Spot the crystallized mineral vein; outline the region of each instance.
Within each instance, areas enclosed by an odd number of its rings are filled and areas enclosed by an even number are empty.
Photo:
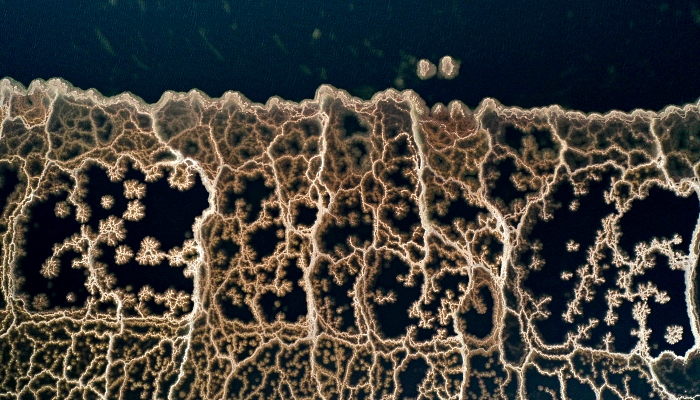
[[[475,111],[458,102],[428,108],[414,92],[386,90],[365,102],[326,85],[318,89],[315,99],[294,103],[272,98],[264,105],[254,104],[235,92],[213,100],[200,92],[168,93],[152,106],[129,94],[107,98],[57,79],[33,82],[28,89],[9,79],[0,80],[0,132],[2,291],[0,298],[0,398],[282,398],[286,399],[497,398],[680,398],[699,394],[700,332],[698,309],[698,195],[700,191],[700,111],[697,104],[631,113],[583,114],[554,106],[525,110],[485,99]]]

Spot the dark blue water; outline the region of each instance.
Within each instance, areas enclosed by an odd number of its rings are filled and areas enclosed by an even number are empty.
[[[365,1],[345,2],[312,0],[301,3],[272,0],[231,2],[174,0],[167,2],[102,2],[80,0],[67,4],[45,0],[32,2],[7,1],[0,5],[0,76],[10,76],[25,84],[36,78],[62,77],[82,88],[93,87],[108,95],[128,90],[153,103],[166,90],[186,91],[196,87],[215,97],[227,90],[239,90],[254,101],[265,102],[272,94],[295,100],[310,98],[321,83],[329,83],[366,97],[379,90],[394,86],[416,89],[429,103],[459,99],[474,107],[484,97],[495,97],[504,103],[526,107],[556,103],[582,110],[630,109],[639,107],[659,109],[668,104],[695,101],[700,94],[700,81],[695,73],[700,57],[700,41],[689,39],[697,36],[698,25],[686,1],[651,2],[615,1],[491,1],[486,3],[397,1]],[[454,80],[418,81],[409,57],[426,58],[436,62],[447,53],[462,61],[460,75]],[[403,79],[404,85],[396,85],[396,78]]]

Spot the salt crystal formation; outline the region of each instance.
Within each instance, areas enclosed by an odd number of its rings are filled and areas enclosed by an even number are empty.
[[[27,89],[6,78],[0,82],[0,132],[2,291],[0,298],[0,398],[380,399],[555,398],[689,398],[700,393],[698,289],[698,194],[700,190],[700,111],[697,104],[631,113],[583,114],[554,106],[525,110],[486,99],[474,111],[457,102],[428,109],[416,93],[387,90],[365,102],[326,85],[318,89],[315,99],[293,104],[274,97],[265,105],[253,104],[235,92],[214,100],[197,91],[166,94],[152,106],[129,94],[108,98],[58,80],[36,81]]]

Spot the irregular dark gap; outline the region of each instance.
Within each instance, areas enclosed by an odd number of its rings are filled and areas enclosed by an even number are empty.
[[[141,200],[145,207],[145,217],[139,221],[123,221],[127,236],[120,244],[129,245],[135,256],[124,265],[116,265],[114,260],[115,248],[106,245],[102,246],[103,253],[100,259],[108,265],[108,271],[115,274],[118,287],[131,286],[136,293],[147,283],[157,292],[161,293],[171,287],[191,294],[193,290],[193,281],[183,275],[184,266],[178,267],[170,267],[166,258],[157,266],[141,266],[136,262],[135,257],[141,247],[142,240],[149,235],[160,242],[160,250],[166,252],[176,246],[181,246],[184,240],[192,236],[192,229],[195,217],[200,215],[208,205],[208,195],[198,175],[193,188],[184,192],[171,188],[164,178],[152,183],[146,183],[146,196]],[[129,169],[124,180],[136,179],[143,183],[143,174],[136,170]],[[115,197],[115,205],[122,202],[123,194]],[[153,304],[153,309],[158,310],[162,309],[161,305]],[[116,210],[107,212],[110,214]]]
[[[350,372],[348,381],[351,386],[357,386],[362,378],[370,378],[370,374],[368,369],[364,368],[352,368],[353,364],[348,365]],[[372,365],[375,361],[368,354],[363,352],[359,357],[357,357],[354,365]],[[364,361],[364,363],[358,362],[356,361]],[[342,366],[341,369],[345,369]]]
[[[520,283],[521,277],[520,279],[516,271],[526,267],[517,265],[517,258],[524,259],[530,259],[520,255],[506,265],[506,271],[502,293],[505,302],[504,306],[514,310],[519,308],[521,303],[523,287]]]
[[[238,254],[240,250],[240,246],[234,242],[230,240],[220,239],[216,246],[212,249],[212,253],[215,254],[222,252],[227,260],[234,258]],[[228,269],[228,263],[227,263],[221,267]]]
[[[156,301],[152,299],[146,302],[146,307],[151,314],[154,315],[164,315],[168,311],[168,307],[165,306],[165,304],[159,304],[155,302]]]
[[[654,392],[653,386],[647,382],[646,378],[640,373],[636,371],[630,371],[629,374],[634,374],[637,376],[632,376],[632,379],[629,380],[628,385],[631,394],[635,395],[639,398],[644,398],[650,394]],[[624,386],[621,388],[624,389]]]
[[[511,372],[510,376],[511,380],[507,385],[503,387],[503,392],[507,399],[513,399],[517,398],[518,391],[520,386],[519,375]]]
[[[638,150],[639,151],[633,151],[629,153],[630,165],[632,168],[640,166],[641,164],[645,164],[649,162],[650,160],[649,156],[645,153]]]
[[[490,137],[496,137],[501,129],[501,125],[503,118],[492,108],[486,108],[481,115],[481,125],[485,130],[489,131]],[[517,130],[519,132],[523,131]]]
[[[291,156],[297,156],[302,151],[303,147],[303,139],[295,134],[291,134],[286,140],[285,142],[275,146],[274,151],[274,155],[276,158],[284,154]],[[290,166],[291,162],[291,158],[285,160],[286,168]]]
[[[296,219],[294,225],[300,225],[311,226],[316,222],[318,210],[314,207],[308,207],[302,203],[297,206]]]
[[[571,171],[576,171],[587,166],[591,163],[589,156],[577,152],[570,148],[564,152],[564,160]]]
[[[347,332],[356,327],[356,323],[354,313],[353,300],[347,295],[348,291],[352,290],[355,282],[354,278],[350,277],[345,281],[343,285],[337,285],[333,282],[330,286],[330,289],[326,296],[331,300],[333,307],[344,309],[343,311],[334,315],[339,316],[341,321],[339,331]]]
[[[681,356],[694,345],[690,320],[686,311],[687,307],[685,299],[685,272],[681,270],[671,270],[668,264],[668,257],[656,253],[656,266],[645,271],[644,275],[634,277],[633,287],[636,288],[639,283],[652,282],[662,291],[666,291],[671,300],[664,304],[659,304],[652,300],[648,302],[651,312],[647,320],[647,327],[652,330],[649,340],[650,350],[650,355],[655,358],[664,350],[673,351],[676,355]],[[683,337],[681,341],[673,345],[667,343],[665,339],[666,326],[678,325],[683,327]]]
[[[258,304],[262,310],[264,315],[267,322],[274,322],[276,317],[277,313],[281,312],[282,305],[274,305],[277,300],[279,303],[279,296],[272,292],[267,292],[262,294],[258,300]]]
[[[290,259],[290,263],[287,267],[285,279],[292,282],[292,291],[281,297],[272,292],[268,292],[262,295],[259,302],[268,322],[274,322],[276,316],[278,312],[282,312],[286,321],[293,323],[297,321],[299,317],[307,314],[306,297],[305,291],[298,285],[298,281],[303,277],[303,272],[300,268],[296,266],[296,261]],[[279,301],[279,305],[274,305],[275,301]]]
[[[8,147],[8,148],[14,144],[15,140],[8,141],[7,138],[22,138],[26,136],[28,131],[24,124],[21,120],[14,120],[6,119],[2,124],[0,131],[2,131],[6,143],[3,143],[3,147]],[[22,156],[22,152],[20,151],[20,156]]]
[[[89,120],[81,120],[77,122],[77,128],[79,131],[86,132],[92,132],[93,128],[92,122],[88,119]]]
[[[236,320],[244,324],[256,323],[254,315],[250,309],[246,304],[240,306],[234,305],[230,299],[224,298],[223,299],[221,295],[217,296],[217,301],[221,308],[222,314],[229,320]]]
[[[573,334],[576,330],[575,324],[586,324],[591,317],[597,318],[600,322],[591,332],[591,338],[582,342],[591,347],[598,347],[602,346],[603,337],[609,330],[606,323],[603,321],[607,311],[608,303],[605,297],[608,290],[616,290],[620,289],[616,285],[619,269],[612,264],[613,257],[611,250],[607,249],[604,254],[604,256],[598,263],[603,266],[601,276],[605,282],[594,287],[595,293],[592,302],[582,302],[582,315],[578,315],[574,317],[574,325],[569,325],[569,329]]]
[[[321,124],[317,118],[304,118],[299,124],[305,135],[305,136],[309,137],[320,136],[322,128]]]
[[[555,376],[551,377],[539,373],[533,365],[532,367],[527,367],[525,374],[525,386],[528,399],[551,399],[551,396],[542,390],[545,388],[553,390],[556,393],[560,393],[560,386],[558,378]]]
[[[469,364],[471,368],[472,378],[476,378],[476,375],[482,373],[483,386],[479,398],[494,398],[500,386],[496,381],[500,382],[505,381],[506,375],[497,352],[488,356],[478,355],[471,356]],[[475,380],[470,383],[470,387],[479,388],[478,381]],[[489,378],[483,378],[484,374]]]
[[[550,358],[543,356],[536,355],[532,357],[533,362],[537,365],[542,372],[547,373],[556,373],[568,367],[567,361]]]
[[[272,141],[276,135],[275,130],[273,127],[265,123],[260,123],[256,125],[257,131],[257,137],[264,139],[268,139]]]
[[[354,114],[348,114],[343,117],[342,126],[347,138],[355,134],[362,134],[367,133],[368,129],[361,125],[358,117]]]
[[[389,184],[396,188],[400,188],[402,187],[409,188],[413,188],[413,184],[409,178],[404,175],[403,171],[413,169],[414,167],[413,163],[407,160],[400,160],[396,161],[393,161],[392,165],[396,167],[396,171],[386,175],[386,179],[385,183]]]
[[[446,294],[447,290],[451,290],[455,295],[459,295],[459,284],[462,283],[466,286],[469,282],[469,277],[466,275],[457,275],[446,273],[440,279],[438,283],[441,290],[441,294]],[[436,262],[429,265],[434,267],[440,264]]]
[[[270,399],[274,397],[275,389],[281,386],[279,380],[280,374],[274,370],[266,374],[265,384],[261,390],[262,398]]]
[[[479,235],[476,240],[472,244],[474,248],[479,249],[484,249],[488,252],[485,256],[486,261],[492,265],[496,265],[499,258],[503,252],[503,244],[498,237],[492,233],[488,232]]]
[[[56,398],[57,392],[53,388],[57,386],[57,380],[47,373],[44,373],[44,375],[39,377],[34,378],[32,384],[41,389],[37,391],[34,398],[37,400],[50,400]]]
[[[425,328],[417,327],[416,331],[415,340],[418,342],[423,342],[427,341],[432,340],[435,335],[438,332],[434,329],[429,329]]]
[[[412,164],[406,157],[410,158],[413,155],[409,146],[409,140],[406,136],[402,136],[402,137],[395,140],[391,141],[386,145],[388,145],[394,160],[398,160],[400,163],[397,165],[400,167],[406,167],[411,168]]]
[[[493,328],[493,312],[494,302],[490,288],[487,286],[482,286],[479,290],[478,297],[483,300],[487,310],[485,313],[481,314],[473,307],[467,312],[462,314],[460,317],[465,321],[466,327],[466,333],[482,339],[488,336],[491,332]]]
[[[503,354],[506,361],[514,364],[519,365],[523,362],[526,354],[526,346],[521,334],[520,328],[521,328],[520,322],[517,316],[507,312],[504,322],[504,328],[502,332],[502,340],[504,352]]]
[[[527,136],[527,134],[521,130],[511,125],[509,125],[504,127],[504,143],[515,151],[520,152],[523,148],[523,144],[522,142],[523,138]]]
[[[208,193],[202,183],[199,175],[195,175],[195,182],[192,188],[186,191],[181,191],[171,188],[165,178],[152,183],[146,183],[146,196],[141,200],[145,207],[145,217],[138,222],[126,221],[124,225],[137,226],[137,229],[129,229],[126,234],[128,239],[136,230],[139,240],[146,236],[152,236],[160,241],[162,250],[167,251],[176,246],[181,246],[184,240],[192,237],[193,225],[196,217],[201,215],[208,206]]]
[[[72,142],[66,144],[60,151],[57,158],[61,161],[68,161],[73,160],[84,153],[85,151],[84,147],[80,146],[79,142]]]
[[[396,228],[401,233],[408,235],[412,234],[412,228],[421,223],[420,217],[417,212],[417,207],[411,204],[411,209],[400,219],[395,216],[393,207],[389,209],[385,209],[384,217],[392,228]]]
[[[553,140],[552,135],[550,130],[544,129],[541,130],[537,129],[533,129],[530,133],[535,139],[539,150],[548,149],[555,149],[556,142]]]
[[[255,262],[261,262],[263,258],[273,254],[277,245],[281,241],[277,236],[278,225],[273,225],[265,229],[259,229],[250,235],[250,245],[256,252]]]
[[[76,269],[71,267],[73,259],[80,259],[81,255],[73,251],[67,251],[59,257],[61,272],[57,277],[51,280],[49,286],[47,294],[51,304],[62,308],[75,307],[83,307],[89,295],[85,285],[87,270],[83,269]],[[69,302],[66,297],[71,292],[75,294],[75,302]]]
[[[394,364],[390,358],[381,356],[382,357],[376,357],[378,366],[380,371],[384,371],[386,372],[394,370]],[[389,398],[396,388],[396,384],[393,379],[391,379],[384,384],[377,386],[381,386],[381,396],[388,396],[385,398]]]
[[[0,217],[2,217],[5,213],[9,198],[15,190],[19,182],[19,178],[17,168],[10,164],[5,162],[0,162]],[[6,299],[4,293],[0,291],[0,309],[4,309],[7,305]],[[5,222],[0,222],[0,235],[4,234],[7,230],[7,226]],[[0,256],[2,256],[4,247],[3,246],[2,241],[0,241]]]
[[[593,330],[594,334],[592,337],[596,337],[595,333],[598,328],[601,328],[612,333],[615,339],[615,340],[612,346],[615,352],[628,353],[633,349],[639,338],[631,336],[631,331],[634,329],[638,329],[638,323],[632,318],[632,311],[633,307],[631,302],[624,302],[616,311],[619,317],[615,325],[608,327],[602,320],[598,327]],[[602,338],[602,334],[598,336]]]
[[[138,113],[136,117],[138,125],[139,128],[143,130],[149,130],[152,126],[153,121],[151,117],[149,116],[150,115]]]
[[[180,148],[184,156],[189,157],[193,157],[197,156],[200,151],[200,145],[199,141],[195,138],[191,136],[186,136],[180,143],[178,147]]]
[[[385,292],[395,289],[399,286],[403,286],[403,283],[397,281],[396,277],[402,274],[406,274],[410,272],[409,266],[399,258],[392,258],[390,262],[384,262],[375,278],[374,284],[374,288],[381,290]]]
[[[105,245],[101,246],[103,253],[98,260],[104,262],[108,266],[107,270],[115,275],[117,279],[117,286],[123,288],[130,285],[133,289],[133,293],[137,293],[145,285],[151,286],[155,292],[161,293],[169,288],[173,288],[178,291],[182,290],[189,294],[193,292],[193,280],[184,276],[184,266],[174,267],[169,265],[166,258],[160,264],[155,266],[147,265],[143,266],[138,264],[135,259],[136,254],[140,246],[140,244],[135,247],[130,246],[135,255],[128,263],[121,265],[116,265],[114,256],[115,254],[115,247]]]
[[[93,107],[90,111],[90,117],[95,127],[100,128],[104,127],[109,121],[109,117],[108,116],[101,107]]]
[[[387,303],[383,305],[375,305],[377,317],[377,321],[381,331],[386,338],[394,338],[405,334],[408,327],[412,322],[417,323],[417,319],[409,317],[408,312],[411,305],[414,302],[420,297],[423,280],[422,274],[414,279],[414,285],[410,287],[405,286],[396,280],[397,274],[407,275],[409,271],[409,267],[401,259],[395,258],[386,265],[382,266],[382,270],[376,278],[374,287],[386,293],[391,289],[395,294],[396,301],[393,303]]]
[[[463,218],[466,222],[475,221],[479,213],[487,211],[480,207],[476,207],[469,204],[464,198],[460,196],[448,205],[447,213],[443,216],[439,216],[436,212],[430,217],[444,225],[450,225],[458,218]]]
[[[368,145],[364,142],[359,140],[354,141],[347,144],[348,148],[348,153],[354,163],[356,168],[360,169],[361,165],[361,160],[369,154],[369,150],[367,148]]]
[[[62,122],[62,117],[65,117],[64,113],[70,115],[70,114],[65,111],[70,108],[66,100],[64,95],[60,95],[56,97],[53,103],[53,111],[50,115],[47,124],[46,129],[48,133],[57,133],[62,130],[64,126]],[[72,118],[69,118],[67,124],[70,126],[72,122]],[[58,136],[63,136],[59,134]]]
[[[566,311],[566,302],[573,297],[571,293],[574,286],[571,281],[567,282],[562,282],[555,287],[561,289],[549,295],[554,299],[558,293],[562,296],[556,299],[560,301],[553,301],[548,304],[547,308],[551,313],[550,317],[545,320],[539,320],[535,322],[535,326],[541,337],[547,344],[553,344],[562,343],[571,326],[566,323],[562,318],[562,313]]]
[[[28,160],[25,166],[25,170],[28,176],[37,178],[43,173],[45,166],[44,162],[37,158],[33,158]]]
[[[437,319],[433,323],[433,328],[424,328],[418,327],[416,331],[416,339],[419,341],[431,340],[433,336],[437,334],[437,329],[445,329],[447,333],[447,336],[456,336],[456,332],[454,330],[453,322],[452,318],[449,318],[446,325],[441,324]],[[440,297],[438,296],[427,305],[422,303],[420,305],[422,311],[430,313],[433,316],[437,316],[441,302]]]
[[[128,200],[123,196],[124,188],[123,181],[112,182],[109,178],[106,171],[97,165],[91,165],[84,173],[87,178],[87,194],[83,200],[88,204],[91,210],[91,215],[87,223],[94,232],[98,232],[99,226],[99,221],[107,218],[112,214],[121,219],[122,214],[127,208]],[[115,201],[113,205],[109,210],[105,209],[101,206],[101,198],[106,195],[111,195]]]
[[[567,181],[561,182],[555,190],[550,204],[558,204],[559,208],[552,212],[553,218],[548,221],[537,221],[529,236],[531,242],[537,239],[541,241],[542,247],[539,254],[545,261],[545,265],[538,271],[530,271],[522,286],[532,291],[536,297],[548,295],[553,299],[547,306],[551,314],[548,320],[535,323],[544,340],[549,343],[562,343],[567,332],[572,328],[563,321],[561,316],[566,310],[566,304],[574,296],[573,292],[577,279],[576,275],[568,281],[561,280],[561,272],[568,271],[574,273],[581,265],[586,264],[586,250],[595,243],[596,230],[600,228],[602,218],[615,211],[614,207],[605,203],[603,193],[608,186],[610,177],[606,176],[598,182],[593,181],[589,183],[589,193],[582,197],[575,197],[571,184]],[[579,250],[575,252],[566,251],[566,242],[573,240],[580,245]],[[571,211],[568,207],[575,198],[579,201],[578,211]],[[558,287],[557,291],[552,292],[551,287]]]
[[[56,217],[54,209],[58,202],[67,200],[67,193],[59,195],[49,195],[48,201],[32,204],[27,228],[24,248],[27,249],[26,254],[18,260],[18,271],[25,279],[19,290],[33,296],[43,293],[49,295],[50,288],[54,283],[42,276],[40,272],[42,264],[53,254],[53,245],[62,243],[67,238],[79,231],[80,226],[75,220],[72,213],[64,219]],[[62,270],[66,277],[72,274],[68,273]],[[80,282],[84,282],[84,277]]]
[[[318,298],[318,302],[322,305],[324,301],[323,296],[329,301],[334,312],[333,317],[340,317],[340,330],[346,332],[356,327],[354,315],[354,308],[352,303],[352,299],[347,295],[348,291],[352,289],[355,282],[355,278],[351,276],[346,276],[342,284],[338,285],[335,280],[330,278],[329,264],[330,262],[326,260],[321,260],[316,269],[315,268],[312,286],[317,287],[323,287],[319,286],[323,280],[327,280],[331,281],[328,291],[322,290]],[[335,312],[339,308],[344,309],[339,313]]]
[[[493,398],[496,392],[500,386],[500,383],[497,383],[495,379],[484,379],[484,385],[485,393],[489,396],[486,398]],[[496,377],[503,378],[502,370],[496,368]],[[489,370],[484,370],[485,373],[492,372]]]
[[[511,177],[518,169],[513,159],[509,157],[494,165],[500,174],[497,180],[491,185],[490,196],[494,200],[498,199],[502,200],[505,206],[509,207],[512,202],[517,199],[525,200],[526,192],[517,189],[511,179]]]
[[[485,385],[481,384],[485,382],[483,378],[474,374],[470,374],[468,377],[467,390],[468,398],[477,399],[481,399],[492,398],[486,390]]]
[[[295,322],[301,317],[307,315],[306,291],[299,285],[299,281],[303,278],[303,273],[302,269],[298,267],[296,259],[291,259],[287,267],[285,279],[292,282],[292,291],[282,298],[283,310],[284,311],[288,321]]]
[[[680,245],[674,245],[675,249],[682,250],[687,254],[700,210],[700,204],[696,195],[691,195],[686,198],[676,196],[673,192],[654,186],[649,191],[649,195],[643,200],[636,199],[632,203],[632,207],[620,219],[619,224],[622,235],[620,239],[619,246],[628,253],[630,257],[634,257],[634,248],[637,243],[650,241],[653,237],[670,239],[677,233],[684,239]]]
[[[581,382],[575,378],[569,378],[566,383],[566,393],[568,397],[572,399],[589,400],[595,400],[596,398],[595,393],[589,385]]]
[[[114,131],[114,127],[112,123],[103,112],[100,116],[96,110],[102,111],[98,108],[93,108],[91,111],[91,117],[96,127],[95,131],[98,139],[102,143],[108,143],[112,140]]]
[[[399,380],[402,390],[402,394],[403,398],[416,398],[419,392],[418,387],[425,377],[429,369],[429,366],[423,358],[418,358],[410,361],[408,363],[405,370],[399,373]]]
[[[606,177],[597,182],[593,181],[589,183],[589,191],[587,195],[582,197],[576,197],[573,192],[573,188],[568,181],[562,182],[556,190],[552,200],[561,206],[553,212],[553,218],[548,221],[539,221],[535,226],[530,236],[542,240],[543,248],[540,253],[545,259],[560,260],[567,260],[563,264],[573,270],[586,262],[586,249],[594,244],[596,232],[601,226],[601,219],[615,211],[614,205],[604,203],[604,192],[609,186],[610,176]],[[581,245],[578,252],[567,252],[566,247],[567,240],[573,240]],[[579,200],[579,207],[577,211],[571,211],[568,207],[573,200]]]
[[[116,315],[116,306],[114,300],[110,298],[103,300],[99,300],[94,308],[98,314],[103,314]]]
[[[135,163],[129,159],[126,164],[126,171],[124,175],[124,180],[137,180],[141,182],[145,182],[145,175],[140,170],[135,167]]]
[[[226,393],[230,398],[244,398],[242,397],[241,396],[241,390],[243,389],[244,385],[243,381],[237,377],[233,377],[235,378],[231,379],[228,385]]]
[[[259,177],[252,180],[245,179],[242,181],[245,185],[244,191],[240,194],[235,193],[230,190],[227,194],[227,201],[223,211],[226,214],[231,214],[235,213],[235,204],[237,200],[242,199],[244,200],[246,208],[249,210],[246,216],[245,221],[249,223],[253,222],[257,220],[262,210],[262,201],[267,198],[273,193],[274,189],[265,186],[265,180],[263,177]]]

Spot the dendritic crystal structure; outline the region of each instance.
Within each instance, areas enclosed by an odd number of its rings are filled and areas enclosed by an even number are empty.
[[[386,90],[366,102],[326,85],[318,89],[315,99],[294,103],[272,98],[263,106],[232,92],[213,100],[200,92],[166,93],[157,104],[146,104],[129,93],[107,98],[92,90],[82,91],[61,80],[34,81],[28,89],[7,78],[0,82],[0,233],[2,258],[0,308],[0,398],[123,399],[475,399],[502,398],[605,399],[696,398],[700,393],[700,330],[697,259],[700,180],[700,108],[695,104],[661,110],[583,114],[554,106],[525,110],[486,99],[473,111],[457,101],[429,109],[414,92]]]

